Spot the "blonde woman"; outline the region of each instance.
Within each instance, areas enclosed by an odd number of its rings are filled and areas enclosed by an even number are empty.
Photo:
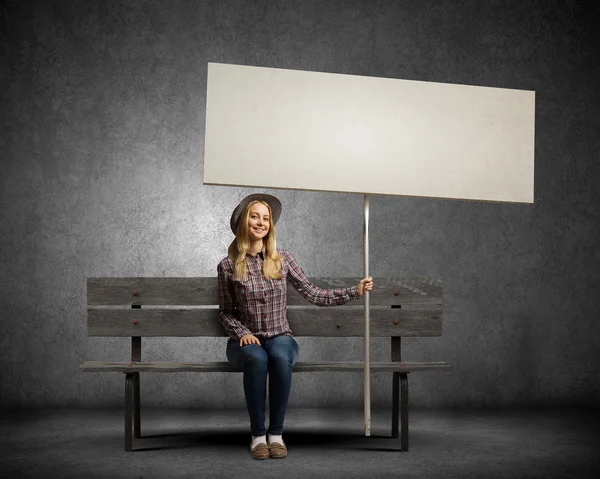
[[[281,202],[275,196],[264,194],[252,194],[243,199],[232,213],[230,224],[235,237],[228,250],[228,256],[218,264],[219,302],[219,319],[229,337],[227,345],[227,357],[230,363],[243,373],[243,383],[252,436],[250,448],[251,456],[256,459],[287,457],[287,449],[282,437],[284,419],[291,387],[292,367],[298,359],[298,347],[286,317],[286,279],[307,301],[320,306],[342,305],[353,299],[357,299],[367,290],[372,290],[373,283],[371,278],[364,278],[355,286],[349,288],[321,289],[311,283],[288,251],[276,248],[275,232],[274,227],[281,215]],[[269,428],[265,431],[265,410],[267,382],[269,374]]]

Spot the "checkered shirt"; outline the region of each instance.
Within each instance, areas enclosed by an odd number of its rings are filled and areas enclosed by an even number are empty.
[[[226,256],[218,265],[219,305],[219,319],[229,337],[238,340],[244,335],[252,334],[262,340],[279,335],[293,335],[286,316],[287,300],[286,278],[293,286],[309,302],[318,306],[329,306],[342,305],[353,299],[359,299],[358,287],[330,289],[321,289],[309,281],[290,253],[282,249],[278,249],[281,259],[281,279],[277,280],[265,278],[262,272],[264,258],[261,251],[254,257],[250,254],[245,255],[249,279],[245,281],[234,281],[234,262]]]

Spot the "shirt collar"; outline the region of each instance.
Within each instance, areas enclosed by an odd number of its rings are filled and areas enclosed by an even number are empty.
[[[260,256],[263,260],[264,258],[264,245],[262,250],[258,252],[256,256]],[[252,256],[254,256],[248,252],[247,251],[247,255]]]

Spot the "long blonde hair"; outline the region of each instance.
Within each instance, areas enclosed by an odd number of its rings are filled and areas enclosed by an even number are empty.
[[[276,248],[276,241],[271,209],[268,203],[256,200],[249,203],[244,209],[240,215],[236,228],[236,236],[228,248],[228,255],[234,264],[234,280],[243,281],[247,280],[247,274],[246,255],[250,247],[248,223],[250,209],[255,203],[260,203],[266,206],[269,211],[269,230],[263,241],[264,250],[263,275],[269,279],[281,279],[281,259]]]

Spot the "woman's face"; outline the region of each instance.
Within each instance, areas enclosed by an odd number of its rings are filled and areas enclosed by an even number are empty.
[[[270,215],[268,207],[260,203],[255,203],[250,208],[248,222],[248,233],[250,241],[257,241],[262,239],[269,233],[269,219]]]

